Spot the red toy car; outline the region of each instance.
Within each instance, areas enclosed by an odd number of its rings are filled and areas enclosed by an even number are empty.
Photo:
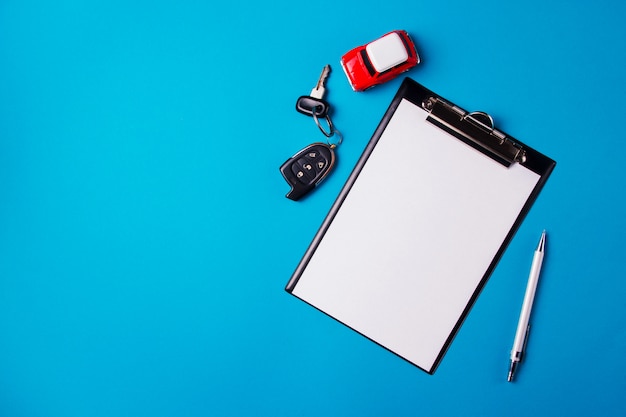
[[[344,55],[341,59],[342,66],[354,91],[362,91],[390,80],[418,64],[420,60],[414,44],[405,30],[397,30],[386,34],[374,41],[362,46],[356,47]]]

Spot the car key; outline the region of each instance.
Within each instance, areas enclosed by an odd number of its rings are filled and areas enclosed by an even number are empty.
[[[335,162],[335,155],[334,148],[337,146],[319,142],[310,145],[300,151],[286,161],[280,168],[281,173],[285,179],[291,186],[291,190],[287,193],[286,197],[295,201],[299,199],[317,186],[329,173]]]
[[[328,113],[330,106],[323,98],[326,92],[325,86],[326,80],[330,73],[331,69],[330,65],[326,65],[323,69],[316,85],[311,91],[310,96],[303,96],[299,97],[296,103],[296,110],[299,112],[312,117],[314,113],[317,118],[324,118]]]

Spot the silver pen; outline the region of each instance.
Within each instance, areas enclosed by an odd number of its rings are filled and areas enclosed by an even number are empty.
[[[536,290],[544,255],[546,233],[544,229],[537,248],[535,251],[521,311],[510,358],[510,364],[507,381],[511,382],[513,378],[518,365],[522,358],[525,348],[530,328],[529,321]]]

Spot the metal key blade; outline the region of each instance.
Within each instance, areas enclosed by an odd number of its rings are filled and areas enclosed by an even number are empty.
[[[317,99],[322,99],[324,96],[326,91],[325,86],[326,81],[330,73],[331,69],[330,65],[327,64],[323,69],[321,74],[315,87],[311,90],[310,96]]]

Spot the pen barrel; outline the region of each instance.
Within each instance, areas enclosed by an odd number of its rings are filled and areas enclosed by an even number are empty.
[[[543,259],[543,251],[535,251],[523,302],[512,351],[511,352],[511,360],[519,361],[520,360],[527,333],[529,321],[538,281],[540,271]]]

